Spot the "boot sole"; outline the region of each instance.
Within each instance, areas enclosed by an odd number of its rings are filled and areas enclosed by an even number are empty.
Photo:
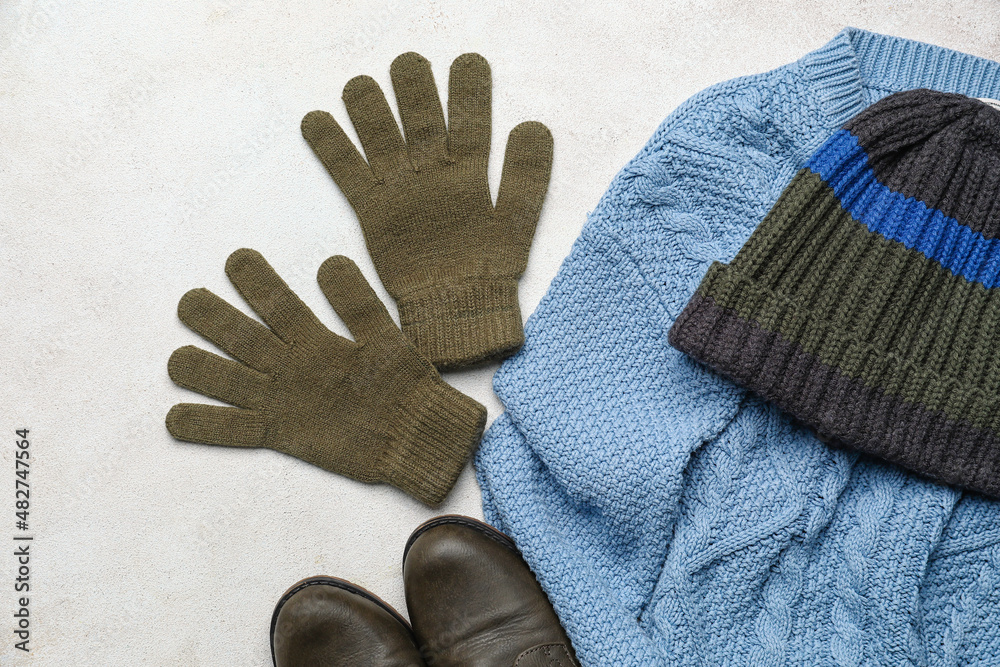
[[[476,519],[460,515],[444,515],[426,521],[415,529],[408,539],[404,549],[403,560],[404,565],[409,551],[416,539],[429,530],[440,525],[459,525],[471,528],[492,539],[516,553],[521,554],[513,540],[490,525]]]
[[[276,660],[274,652],[274,633],[279,613],[284,604],[296,593],[309,586],[316,585],[327,585],[336,587],[366,599],[384,609],[412,635],[412,629],[409,623],[390,605],[376,595],[365,589],[340,578],[325,576],[313,576],[301,580],[290,587],[280,598],[273,611],[270,627],[270,641],[272,664],[276,667]]]

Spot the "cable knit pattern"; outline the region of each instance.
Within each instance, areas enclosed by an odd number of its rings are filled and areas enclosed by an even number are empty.
[[[487,519],[515,539],[563,621],[583,665],[607,667],[695,665],[944,665],[952,654],[961,665],[1000,665],[1000,591],[987,578],[996,574],[990,531],[1000,527],[999,505],[905,473],[892,465],[827,446],[781,412],[670,347],[666,335],[712,262],[730,262],[791,179],[823,142],[860,110],[892,92],[923,87],[981,97],[1000,97],[1000,64],[927,45],[848,28],[823,48],[784,68],[715,85],[680,106],[612,182],[526,328],[525,347],[495,375],[495,389],[507,408],[488,433],[475,460]]]
[[[793,628],[793,610],[805,586],[810,553],[820,532],[825,529],[836,510],[840,492],[845,486],[856,457],[850,454],[831,452],[830,460],[823,465],[821,475],[822,483],[814,500],[814,506],[801,538],[791,543],[763,588],[761,610],[757,620],[756,630],[760,645],[755,649],[751,649],[751,665],[764,667],[783,663]]]
[[[870,502],[865,511],[853,512],[853,521],[844,544],[845,548],[836,577],[838,597],[833,605],[832,616],[834,631],[830,648],[836,664],[843,667],[858,667],[865,662],[864,652],[872,640],[866,636],[866,623],[867,619],[866,598],[870,595],[868,578],[874,549],[878,548],[878,539],[885,516],[892,510],[894,498],[903,481],[903,474],[899,471],[891,471],[875,478],[869,489]]]
[[[921,592],[926,650],[923,663],[936,667],[953,667],[957,665],[994,665],[1000,652],[1000,630],[995,611],[1000,604],[1000,528],[997,521],[997,502],[969,494],[958,503],[944,532],[943,538],[930,559]]]

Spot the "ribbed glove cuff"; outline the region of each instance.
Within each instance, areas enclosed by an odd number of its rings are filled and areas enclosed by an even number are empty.
[[[518,300],[518,286],[515,278],[475,280],[432,287],[397,299],[402,331],[414,345],[440,370],[452,370],[508,356],[521,347],[524,337]]]
[[[398,430],[383,464],[385,481],[432,507],[442,502],[454,485],[468,458],[481,439],[487,416],[486,409],[476,401],[451,387],[441,380],[437,379],[408,399],[408,407],[396,422]]]

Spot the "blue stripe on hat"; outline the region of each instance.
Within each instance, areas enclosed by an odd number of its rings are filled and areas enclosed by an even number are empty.
[[[957,275],[990,288],[1000,285],[1000,239],[989,238],[919,200],[891,190],[879,181],[868,163],[868,155],[853,134],[843,129],[835,133],[810,159],[806,167],[821,177],[834,191],[841,204],[854,218],[873,232],[900,243],[923,254]]]

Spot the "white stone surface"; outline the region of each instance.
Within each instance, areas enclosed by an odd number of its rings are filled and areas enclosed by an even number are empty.
[[[165,361],[176,346],[205,343],[176,319],[176,302],[188,288],[203,286],[245,307],[222,273],[226,256],[241,245],[258,249],[330,327],[345,332],[319,291],[314,272],[327,255],[352,256],[385,299],[352,211],[299,134],[299,118],[317,107],[347,120],[339,93],[353,75],[369,73],[389,91],[388,65],[398,53],[414,49],[430,59],[441,86],[454,56],[475,50],[490,60],[494,79],[492,186],[497,186],[506,134],[520,121],[534,119],[549,125],[556,140],[553,176],[521,293],[524,316],[534,309],[608,182],[677,104],[713,82],[786,64],[826,42],[847,24],[928,41],[987,57],[1000,58],[1000,7],[993,0],[827,1],[585,2],[554,0],[492,2],[352,0],[89,2],[11,0],[0,4],[0,518],[0,620],[0,665],[270,665],[267,626],[276,598],[298,578],[321,573],[344,577],[370,589],[403,610],[400,559],[406,537],[418,523],[436,514],[390,488],[362,485],[272,451],[227,449],[179,443],[167,435],[162,418],[173,403],[201,398],[170,383]],[[13,430],[31,428],[32,653],[13,649]],[[499,413],[487,369],[448,375],[447,380]],[[470,467],[441,511],[480,515],[478,489]]]

